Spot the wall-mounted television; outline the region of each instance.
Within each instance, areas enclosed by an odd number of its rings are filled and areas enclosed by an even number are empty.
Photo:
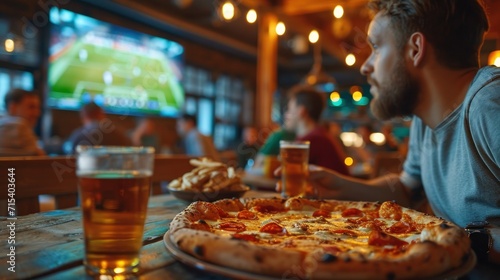
[[[49,46],[49,61],[48,84],[49,88],[48,107],[66,110],[79,110],[81,106],[91,101],[103,107],[106,112],[118,114],[176,117],[184,104],[184,91],[181,83],[182,79],[183,56],[184,50],[181,45],[173,41],[139,32],[67,10],[52,7],[50,12],[51,30]]]

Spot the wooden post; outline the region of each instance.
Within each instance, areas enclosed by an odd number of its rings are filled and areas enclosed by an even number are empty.
[[[257,74],[257,86],[255,110],[256,119],[256,123],[259,128],[269,128],[271,125],[271,113],[273,101],[273,96],[277,86],[277,35],[275,29],[277,22],[277,16],[272,13],[264,13],[259,21],[258,34]]]

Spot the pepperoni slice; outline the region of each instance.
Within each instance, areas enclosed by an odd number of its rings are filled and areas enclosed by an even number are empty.
[[[242,223],[238,222],[231,222],[233,221],[229,222],[222,223],[219,225],[219,229],[225,230],[228,231],[241,232],[246,230],[246,226]]]
[[[361,210],[354,208],[348,208],[342,212],[342,217],[361,217],[363,216],[363,212]]]
[[[311,215],[314,217],[319,217],[330,218],[331,216],[330,212],[323,210],[317,210]]]
[[[270,222],[263,226],[260,230],[260,232],[263,232],[273,234],[286,234],[286,229],[278,224],[274,222]]]
[[[403,213],[402,212],[402,208],[398,204],[393,201],[392,202],[388,201],[384,202],[381,206],[379,212],[380,217],[387,219],[392,219],[398,221],[402,218]]]
[[[261,213],[274,214],[280,212],[282,212],[282,210],[275,207],[271,205],[258,205],[254,207],[255,210]]]
[[[216,205],[218,213],[221,218],[225,218],[229,216],[229,214],[225,211],[219,207],[217,206]]]
[[[233,238],[247,241],[254,242],[258,242],[259,240],[256,235],[252,234],[244,234],[236,233],[232,235]]]
[[[206,231],[211,231],[211,228],[209,224],[204,220],[199,220],[193,224],[192,227],[194,229]]]
[[[257,215],[254,213],[248,210],[242,210],[237,214],[237,218],[239,219],[248,220],[252,220],[257,219]]]
[[[399,221],[395,223],[390,227],[386,229],[387,234],[388,233],[397,234],[407,233],[410,233],[415,231],[415,229],[411,224],[400,221]]]
[[[372,230],[369,237],[368,243],[369,245],[378,246],[386,246],[388,245],[397,247],[407,245],[408,243],[393,236],[387,234],[383,232],[376,230]]]

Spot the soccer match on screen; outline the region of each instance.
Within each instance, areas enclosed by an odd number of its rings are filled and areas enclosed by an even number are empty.
[[[138,115],[176,116],[184,101],[184,92],[181,84],[183,57],[183,47],[178,43],[162,38],[140,33],[66,10],[53,8],[50,15],[52,26],[50,42],[49,74],[49,84],[50,90],[48,105],[53,108],[76,110],[86,103],[93,101],[111,113]]]

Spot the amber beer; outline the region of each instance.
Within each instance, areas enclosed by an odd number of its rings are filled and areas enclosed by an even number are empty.
[[[309,141],[280,141],[280,152],[282,171],[282,196],[286,198],[294,196],[301,196],[305,195],[307,187],[308,166],[309,152]]]
[[[97,273],[104,267],[111,268],[115,271],[125,271],[129,268],[133,273],[139,262],[139,252],[142,245],[144,222],[146,217],[148,198],[150,194],[150,177],[142,174],[122,174],[101,172],[92,174],[82,175],[79,179],[79,183],[82,205],[85,242],[86,260],[87,267],[94,267]]]
[[[140,250],[142,246],[143,234],[151,183],[152,165],[154,154],[137,154],[136,147],[131,150],[121,148],[115,148],[120,150],[115,154],[111,151],[103,151],[98,153],[84,152],[78,155],[78,166],[77,173],[79,181],[79,190],[83,219],[83,226],[85,245],[85,256],[84,263],[89,274],[94,275],[106,275],[110,276],[134,274],[138,271]]]

